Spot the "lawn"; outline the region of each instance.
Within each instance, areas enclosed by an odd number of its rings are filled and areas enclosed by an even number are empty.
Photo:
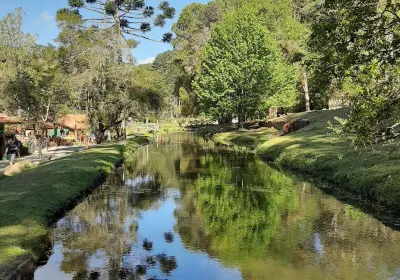
[[[329,129],[328,121],[334,124],[338,122],[334,121],[335,116],[345,118],[349,109],[339,109],[296,114],[272,120],[278,123],[283,123],[298,118],[310,119],[310,126],[285,136],[281,136],[272,129],[263,132],[245,131],[238,131],[226,133],[219,133],[213,137],[218,142],[224,141],[251,148],[256,147],[256,152],[264,161],[272,162],[284,168],[308,175],[326,183],[324,187],[330,187],[332,191],[345,196],[365,202],[367,205],[377,207],[388,212],[393,211],[400,214],[400,151],[397,147],[397,143],[389,143],[356,149],[352,144],[353,135],[348,135],[344,137],[339,137],[332,135]]]
[[[262,128],[257,130],[242,130],[220,133],[216,134],[213,138],[214,141],[220,144],[229,146],[233,146],[246,147],[252,150],[256,149],[258,145],[259,145],[271,139],[272,138],[277,137],[282,133],[274,128]]]
[[[83,196],[92,187],[98,185],[113,168],[115,164],[121,162],[124,157],[124,149],[132,150],[138,144],[132,140],[127,146],[120,144],[112,144],[98,147],[74,154],[68,157],[45,164],[12,177],[4,177],[0,181],[0,279],[4,279],[11,272],[24,260],[31,257],[36,259],[43,254],[47,244],[46,239],[49,229],[53,222],[62,215],[65,209],[73,207],[77,200]]]
[[[156,134],[164,134],[168,133],[181,132],[185,130],[185,128],[184,127],[180,127],[178,123],[176,122],[161,122],[161,124],[160,131],[156,131],[157,124],[155,123],[149,123],[147,129],[145,124],[143,123],[135,123],[132,127],[128,127],[127,130],[127,134],[129,138],[136,135],[153,136],[153,133],[150,133],[151,130],[154,129]]]
[[[354,135],[341,138],[331,135],[328,126],[328,121],[335,123],[334,116],[345,117],[348,112],[347,108],[338,110],[310,112],[300,117],[310,119],[311,125],[294,133],[284,136],[271,139],[257,148],[257,154],[264,159],[275,163],[286,168],[308,174],[327,182],[336,190],[372,205],[400,212],[400,150],[396,148],[397,143],[392,143],[357,149],[351,145]]]

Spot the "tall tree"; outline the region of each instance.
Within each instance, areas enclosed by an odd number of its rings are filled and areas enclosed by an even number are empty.
[[[182,116],[190,116],[198,114],[198,110],[197,99],[191,85],[197,72],[200,68],[202,56],[201,53],[204,47],[211,38],[211,26],[221,20],[223,16],[223,10],[219,4],[212,0],[209,4],[192,3],[185,7],[180,14],[178,21],[174,24],[172,29],[176,36],[172,42],[174,49],[180,52],[182,61],[181,66],[179,80],[180,87],[178,88],[176,104]]]
[[[268,105],[268,101],[277,100],[277,96],[286,95],[292,102],[295,95],[294,78],[295,71],[284,62],[277,42],[253,13],[248,10],[239,10],[226,17],[223,22],[215,26],[213,30],[211,40],[204,50],[204,58],[198,79],[195,83],[195,88],[202,110],[207,114],[221,120],[231,118],[235,115],[239,117],[240,123],[249,118],[265,115],[264,111]]]
[[[308,82],[311,69],[308,67],[309,55],[309,51],[307,43],[310,32],[307,21],[312,10],[315,1],[311,0],[269,0],[265,1],[251,0],[216,0],[204,5],[195,3],[187,6],[180,15],[177,23],[173,25],[173,30],[177,37],[172,42],[176,49],[183,50],[184,58],[185,73],[193,78],[201,63],[202,57],[201,53],[204,47],[211,38],[211,27],[216,23],[222,20],[226,14],[243,9],[249,9],[264,24],[278,42],[285,59],[289,63],[295,65],[300,69],[298,80],[300,93],[298,99],[302,100],[298,108],[309,110],[313,98],[311,98],[309,92],[315,88],[311,87],[309,90]],[[190,90],[185,89],[190,95]]]
[[[299,73],[298,82],[300,86],[301,98],[301,109],[310,110],[310,93],[308,84],[309,74],[307,63],[309,51],[307,47],[307,43],[310,33],[308,26],[300,21],[300,19],[296,14],[296,5],[295,5],[298,0],[287,1],[289,0],[259,1],[251,0],[243,2],[242,7],[247,7],[251,9],[267,28],[278,42],[287,62],[295,65],[300,69]],[[222,2],[227,0],[218,0]],[[303,1],[310,1],[308,0],[300,0]]]
[[[192,81],[192,77],[184,70],[185,66],[186,53],[182,50],[175,50],[171,51],[168,51],[157,56],[151,67],[161,74],[164,78],[170,94],[172,94],[175,109],[172,115],[187,117],[192,116],[197,114],[197,102],[191,86]]]
[[[53,46],[48,47],[38,47],[32,55],[29,64],[25,66],[23,70],[19,71],[15,78],[9,81],[6,86],[6,91],[13,96],[14,102],[9,104],[22,110],[23,115],[33,123],[42,122],[50,122],[55,121],[58,114],[68,103],[69,95],[68,79],[61,70],[57,51]]]
[[[23,32],[22,29],[22,21],[23,13],[21,9],[17,9],[14,13],[10,13],[0,20],[0,98],[0,110],[10,110],[13,114],[17,110],[19,105],[13,95],[6,91],[6,87],[10,81],[14,80],[30,63],[32,59],[31,54],[36,50],[36,38]]]
[[[57,15],[57,20],[62,31],[57,40],[60,44],[59,51],[63,69],[69,76],[75,96],[73,105],[76,109],[86,112],[92,129],[97,135],[99,141],[103,140],[107,130],[115,130],[119,136],[125,137],[125,122],[128,117],[143,118],[151,114],[159,114],[165,103],[163,83],[159,82],[160,76],[153,71],[147,71],[130,63],[122,63],[119,59],[120,54],[114,43],[115,29],[99,29],[95,27],[84,28],[82,16],[76,11],[69,11],[60,11]],[[129,46],[125,45],[122,49],[128,56],[130,52]],[[150,77],[144,80],[145,75]]]
[[[80,9],[84,9],[94,16],[93,18],[86,18],[84,22],[92,25],[101,26],[106,26],[106,29],[115,29],[119,36],[118,40],[122,38],[126,40],[125,36],[152,39],[141,34],[151,31],[152,27],[163,27],[165,24],[167,19],[173,18],[175,14],[175,9],[171,7],[167,1],[162,1],[157,8],[162,12],[157,15],[154,6],[147,6],[144,0],[68,0],[70,8],[79,10]],[[163,42],[169,42],[172,37],[172,33],[165,33],[162,39]],[[68,12],[64,8],[63,12]]]
[[[332,0],[323,2],[319,7],[313,25],[313,33],[311,37],[310,45],[319,56],[316,65],[318,71],[325,79],[326,87],[344,87],[349,91],[352,110],[348,124],[348,128],[357,132],[360,142],[370,142],[376,133],[386,130],[387,126],[400,119],[400,99],[399,90],[400,86],[399,69],[400,47],[399,49],[400,35],[399,31],[400,25],[399,15],[400,7],[399,1],[381,1],[377,0],[355,1]]]
[[[185,71],[189,76],[193,76],[200,65],[201,59],[201,51],[211,38],[211,26],[222,19],[223,11],[218,3],[214,2],[211,2],[207,4],[194,3],[185,7],[182,11],[177,22],[173,26],[172,30],[176,34],[176,38],[172,42],[175,49],[183,51],[185,55],[185,62],[184,60]]]

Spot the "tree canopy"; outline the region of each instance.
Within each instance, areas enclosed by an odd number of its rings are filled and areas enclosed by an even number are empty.
[[[293,76],[294,70],[284,63],[277,42],[267,30],[253,14],[247,11],[233,12],[222,23],[215,26],[212,32],[211,39],[204,51],[203,61],[198,79],[195,83],[195,87],[199,100],[201,108],[208,114],[219,119],[228,119],[237,115],[242,122],[247,118],[253,118],[261,114],[267,107],[268,102],[275,103],[271,97],[284,94],[290,106],[294,105],[295,99],[294,80]]]
[[[172,19],[175,15],[175,9],[171,7],[167,1],[163,1],[158,5],[158,9],[161,13],[156,14],[156,9],[152,6],[146,5],[146,1],[142,0],[72,0],[68,0],[69,7],[79,13],[79,9],[85,9],[95,16],[93,18],[89,17],[84,19],[84,22],[90,25],[100,26],[105,25],[107,29],[116,29],[119,35],[126,39],[125,36],[131,36],[140,38],[151,39],[141,34],[149,32],[154,27],[163,27],[165,24],[167,19]],[[164,42],[170,42],[172,35],[171,33],[164,33],[162,40]],[[69,9],[62,9],[60,12],[68,13]]]
[[[68,7],[58,10],[56,18],[60,33],[56,40],[57,46],[39,46],[35,37],[22,31],[23,13],[20,9],[0,19],[0,109],[6,112],[19,112],[32,121],[52,121],[64,112],[84,112],[89,118],[92,128],[101,140],[106,130],[124,130],[124,123],[129,118],[145,119],[149,117],[194,117],[202,115],[222,120],[237,116],[243,121],[250,118],[264,118],[269,107],[275,107],[281,112],[329,108],[329,100],[339,97],[346,99],[351,111],[344,131],[357,133],[359,143],[372,142],[378,135],[387,134],[400,120],[399,102],[399,15],[400,3],[396,1],[367,0],[361,2],[334,0],[320,2],[316,0],[214,0],[206,4],[192,3],[183,8],[177,20],[172,26],[172,33],[167,32],[160,38],[151,38],[147,33],[154,28],[163,28],[168,20],[174,17],[176,10],[165,1],[157,2],[157,7],[144,0],[68,0]],[[172,43],[172,50],[159,54],[151,65],[135,66],[135,49],[140,39]]]
[[[309,43],[319,57],[315,62],[315,67],[320,75],[322,75],[327,90],[336,87],[349,94],[352,109],[348,123],[348,129],[356,132],[361,142],[370,141],[376,133],[384,130],[399,119],[400,115],[399,107],[400,97],[398,93],[399,83],[399,50],[398,45],[400,38],[398,13],[400,5],[397,1],[390,1],[384,2],[376,0],[370,0],[361,2],[334,0],[324,2],[319,6],[311,28],[313,32]]]

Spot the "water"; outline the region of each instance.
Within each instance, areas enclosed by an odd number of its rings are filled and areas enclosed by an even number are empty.
[[[231,153],[213,148],[211,143],[205,143],[192,134],[177,134],[162,139],[162,143],[151,145],[140,149],[127,159],[125,166],[113,174],[105,185],[96,191],[69,214],[58,222],[52,233],[53,247],[48,263],[38,268],[35,274],[35,280],[125,279],[360,279],[400,279],[400,233],[385,226],[377,220],[349,205],[345,205],[308,184],[271,168],[250,154]]]

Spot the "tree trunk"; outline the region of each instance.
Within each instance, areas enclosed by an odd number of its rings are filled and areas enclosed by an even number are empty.
[[[239,124],[243,124],[245,121],[245,116],[243,115],[239,115],[238,120]]]
[[[120,132],[120,128],[118,124],[115,128],[117,136],[117,139],[120,139],[120,134],[121,136]]]
[[[121,124],[121,136],[123,140],[126,140],[126,126],[125,119],[124,119]]]
[[[37,125],[35,124],[33,124],[34,136],[36,149],[38,150],[39,160],[40,163],[44,162],[43,161],[43,156],[42,152],[41,141],[37,136]]]
[[[17,112],[17,116],[19,121],[21,121],[22,117],[22,111],[20,106],[19,105]],[[22,134],[22,129],[21,124],[20,122],[17,126],[17,130],[19,134]]]
[[[5,155],[6,146],[5,139],[5,130],[4,123],[0,123],[0,160],[2,160],[4,155]]]
[[[74,110],[74,138],[76,142],[78,139],[77,130],[76,117],[76,113]]]
[[[231,124],[232,122],[232,118],[230,117],[222,117],[218,119],[220,125],[221,124]]]
[[[102,143],[104,140],[105,129],[103,124],[104,123],[100,122],[99,121],[98,128],[96,131],[96,139],[98,144]]]
[[[303,92],[304,101],[305,105],[305,108],[307,112],[311,110],[310,107],[310,100],[308,82],[308,78],[307,73],[305,69],[303,69],[301,75],[301,84]]]

